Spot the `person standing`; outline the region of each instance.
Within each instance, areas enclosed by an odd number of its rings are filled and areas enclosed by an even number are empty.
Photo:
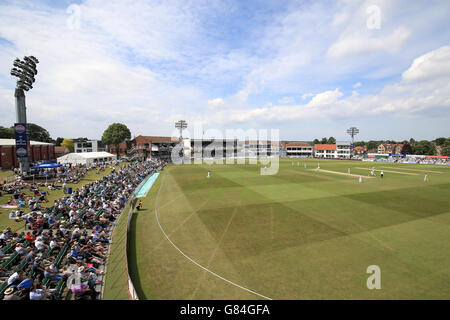
[[[428,174],[425,174],[424,178],[424,182],[427,182],[428,180]]]
[[[362,181],[362,176],[360,174],[359,179],[359,183],[363,182]]]
[[[207,178],[210,178],[210,171],[208,171],[207,176]]]
[[[140,199],[137,206],[138,207],[136,207],[138,211],[141,209],[142,205],[142,201]]]

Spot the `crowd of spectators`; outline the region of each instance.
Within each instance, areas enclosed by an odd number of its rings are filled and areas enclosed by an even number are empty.
[[[445,165],[449,165],[448,159],[444,158],[430,158],[424,157],[410,156],[406,155],[405,157],[395,156],[389,156],[388,158],[384,159],[377,159],[374,161],[380,162],[401,163],[423,164]]]
[[[96,181],[77,188],[72,193],[54,201],[51,207],[45,208],[34,205],[29,213],[20,215],[20,218],[25,220],[25,231],[19,234],[12,232],[9,227],[0,234],[0,298],[7,300],[28,299],[32,300],[69,298],[70,299],[96,299],[99,293],[98,287],[101,283],[111,232],[115,221],[138,185],[144,178],[155,171],[164,167],[165,163],[158,160],[148,160],[129,164],[117,164],[111,166],[111,173]]]

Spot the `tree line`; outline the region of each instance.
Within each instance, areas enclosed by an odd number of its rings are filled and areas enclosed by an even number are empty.
[[[427,140],[423,140],[417,141],[412,138],[408,140],[399,141],[389,140],[381,140],[359,141],[355,142],[353,146],[359,146],[366,147],[368,150],[377,149],[380,144],[402,144],[401,154],[431,155],[437,155],[437,147],[441,147],[441,155],[450,156],[450,138],[441,137],[431,141]]]

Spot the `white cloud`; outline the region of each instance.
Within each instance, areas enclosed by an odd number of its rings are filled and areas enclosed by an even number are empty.
[[[221,98],[214,98],[216,99],[208,100],[208,104],[207,104],[209,109],[216,110],[225,106],[225,103],[223,99]]]
[[[309,97],[314,96],[314,94],[312,93],[306,93],[302,95],[302,98],[303,100]]]
[[[291,104],[295,102],[294,97],[290,97],[286,96],[286,97],[281,98],[283,99],[278,100],[278,104]]]
[[[450,83],[446,81],[435,82],[433,76],[443,76],[441,72],[437,72],[440,63],[444,69],[448,66],[448,48],[444,47],[426,54],[415,60],[404,74],[405,80],[421,80],[420,84],[409,81],[402,81],[392,84],[386,85],[379,93],[365,96],[361,96],[354,90],[350,96],[343,98],[343,93],[338,89],[325,91],[317,94],[306,104],[292,105],[267,105],[261,108],[245,109],[228,109],[226,114],[218,114],[210,118],[217,123],[230,123],[242,121],[252,121],[252,123],[260,121],[290,121],[302,119],[338,119],[342,118],[351,119],[383,115],[388,117],[392,115],[403,117],[420,117],[428,114],[447,119],[450,115]]]
[[[403,47],[405,42],[411,36],[411,31],[404,27],[399,27],[394,32],[389,35],[380,37],[372,37],[362,34],[346,35],[340,39],[330,47],[327,53],[327,56],[333,58],[349,57],[354,56],[369,54],[381,51],[386,51],[391,53],[398,52]]]
[[[358,82],[354,84],[353,87],[354,88],[358,88],[362,86],[361,82]]]
[[[315,95],[308,104],[308,106],[315,107],[320,106],[318,107],[333,103],[339,98],[344,95],[343,94],[337,87],[334,91],[327,91]]]
[[[405,81],[412,81],[439,80],[443,78],[450,78],[450,46],[445,46],[432,51],[421,56],[415,59],[411,66],[401,75]]]

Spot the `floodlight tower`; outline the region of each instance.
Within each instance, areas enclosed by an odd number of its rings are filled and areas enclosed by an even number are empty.
[[[359,133],[359,129],[355,127],[349,127],[351,128],[347,129],[347,133],[351,136],[352,140],[351,150],[352,148],[353,150],[354,144],[354,136],[355,136]]]
[[[175,128],[179,129],[180,133],[180,135],[179,139],[181,140],[183,139],[182,135],[182,131],[187,128],[187,122],[184,120],[179,120],[179,121],[175,123]]]
[[[14,127],[15,131],[16,145],[16,153],[19,160],[21,173],[27,173],[29,169],[29,142],[26,112],[25,97],[24,90],[29,92],[33,87],[32,85],[35,81],[35,77],[37,74],[37,70],[36,66],[39,62],[38,59],[33,56],[25,56],[23,60],[16,58],[13,63],[13,67],[11,70],[11,75],[18,78],[16,85],[15,94],[16,122]]]

